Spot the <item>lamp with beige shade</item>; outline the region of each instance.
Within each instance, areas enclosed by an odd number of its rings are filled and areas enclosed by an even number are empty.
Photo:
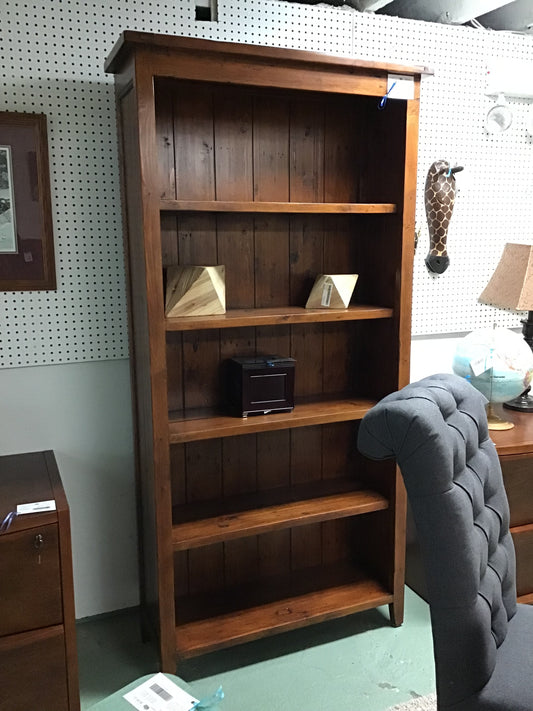
[[[533,246],[519,243],[506,243],[500,260],[489,282],[479,297],[481,303],[518,311],[528,311],[528,318],[520,322],[523,324],[522,333],[525,340],[533,352]],[[520,396],[509,402],[504,403],[504,407],[525,412],[533,412],[533,398],[529,394],[529,387]]]

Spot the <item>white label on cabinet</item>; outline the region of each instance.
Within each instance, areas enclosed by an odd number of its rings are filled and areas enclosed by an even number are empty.
[[[330,306],[332,290],[332,283],[326,283],[323,287],[321,301],[321,306],[329,307]]]
[[[397,99],[414,99],[414,77],[409,75],[393,74],[388,74],[387,91],[388,98]]]
[[[136,710],[143,711],[147,709],[151,711],[190,711],[198,700],[182,689],[169,679],[163,673],[158,673],[131,691],[125,694],[123,698],[131,704]]]
[[[56,504],[55,500],[47,500],[49,501],[44,501],[21,504],[17,505],[17,515],[43,512],[48,511],[52,511],[56,510]]]

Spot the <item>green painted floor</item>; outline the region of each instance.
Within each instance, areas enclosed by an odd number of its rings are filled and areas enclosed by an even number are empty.
[[[220,711],[384,711],[394,705],[434,691],[434,674],[428,605],[407,587],[404,625],[395,629],[389,625],[387,608],[380,608],[293,632],[275,636],[183,662],[176,673],[189,684],[193,693],[199,698],[209,695],[222,685],[226,696],[220,707]],[[82,711],[86,710],[141,676],[157,672],[156,655],[150,645],[141,643],[136,610],[81,621],[77,627]]]

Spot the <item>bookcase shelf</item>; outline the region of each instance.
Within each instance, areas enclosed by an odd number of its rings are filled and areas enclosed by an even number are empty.
[[[252,326],[293,324],[302,323],[322,323],[338,321],[348,321],[393,318],[393,308],[358,304],[352,304],[346,309],[307,309],[303,307],[286,307],[247,309],[233,309],[221,315],[175,318],[165,318],[166,331],[178,331],[243,327]]]
[[[193,411],[187,417],[171,411],[169,419],[169,440],[171,444],[250,434],[338,422],[360,420],[375,403],[375,401],[357,398],[339,398],[328,400],[322,398],[296,402],[294,411],[262,415],[256,415],[242,418],[211,412]]]
[[[250,641],[279,632],[283,632],[383,605],[391,604],[393,600],[392,594],[372,576],[356,566],[340,565],[301,571],[298,577],[266,580],[259,585],[245,586],[230,590],[214,604],[210,599],[178,600],[177,607],[182,610],[183,622],[179,622],[176,628],[176,644],[178,656],[184,658],[214,651],[225,647]],[[209,615],[197,619],[198,608]],[[238,615],[238,625],[234,624]],[[317,579],[321,580],[319,587]]]
[[[161,211],[237,212],[243,213],[322,214],[388,214],[397,212],[397,205],[389,203],[337,203],[315,202],[284,202],[262,201],[232,201],[214,200],[210,201],[188,200],[175,200],[165,199],[160,202]]]
[[[393,625],[402,623],[405,543],[405,493],[393,462],[371,462],[357,454],[356,441],[360,418],[384,395],[408,383],[419,92],[421,67],[401,67],[310,53],[126,31],[122,35],[105,66],[114,73],[120,132],[128,267],[132,373],[140,511],[142,607],[147,628],[155,628],[163,671],[175,673],[176,660],[388,603]],[[293,411],[240,417],[229,415],[224,365],[229,358],[268,355],[291,357],[295,363],[295,405]],[[226,314],[165,319],[165,280],[168,267],[224,265]],[[347,309],[304,308],[317,275],[359,274],[352,300]],[[384,111],[376,109],[392,71],[413,76],[414,98],[389,101]]]
[[[236,538],[240,538],[297,526],[367,513],[388,508],[388,502],[385,497],[372,490],[360,489],[353,490],[354,482],[349,482],[350,489],[346,484],[334,488],[331,482],[321,482],[312,490],[308,487],[294,487],[268,492],[263,492],[235,501],[224,502],[224,513],[220,513],[220,504],[199,506],[196,511],[190,505],[182,514],[178,511],[173,512],[176,518],[185,517],[194,519],[173,526],[173,550],[188,550]],[[247,503],[247,508],[241,508]]]

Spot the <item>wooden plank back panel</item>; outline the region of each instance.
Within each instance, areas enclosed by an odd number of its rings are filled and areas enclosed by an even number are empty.
[[[185,406],[184,395],[183,368],[183,339],[181,333],[170,332],[166,334],[167,385],[168,393],[168,405],[169,411],[183,411]]]
[[[226,301],[226,309],[237,308],[254,308],[254,221],[252,215],[244,215],[222,214],[217,217],[217,247],[218,251],[217,262],[225,265]]]
[[[160,197],[184,200],[244,200],[310,202],[395,202],[401,195],[403,180],[401,172],[386,169],[405,157],[405,141],[406,101],[389,102],[385,111],[378,111],[374,97],[354,103],[353,97],[322,96],[314,92],[274,91],[266,88],[230,87],[217,83],[158,80],[157,85],[157,148],[160,161]]]
[[[322,477],[322,427],[310,427],[291,430],[291,484],[319,481]],[[291,570],[300,570],[304,568],[320,565],[322,561],[322,532],[321,523],[293,528],[291,532]]]
[[[290,200],[294,202],[324,202],[324,101],[318,101],[304,99],[291,102],[290,113]]]
[[[366,121],[363,135],[359,137],[361,150],[364,156],[364,164],[361,171],[360,198],[362,202],[374,201],[377,195],[386,196],[388,202],[402,203],[404,175],[403,170],[391,170],[390,166],[403,166],[405,159],[405,152],[406,144],[405,137],[407,105],[406,101],[396,100],[387,102],[386,108],[381,111],[377,109],[377,102],[367,98],[366,103]]]
[[[255,328],[256,334],[256,348],[257,354],[278,354],[283,356],[290,355],[290,340],[291,326],[264,326]]]
[[[289,201],[289,174],[287,169],[289,162],[289,127],[290,115],[288,103],[273,99],[269,96],[263,95],[254,95],[253,111],[253,199],[257,201]]]
[[[177,215],[170,213],[161,213],[161,241],[162,263],[164,268],[170,265],[179,264],[178,239],[178,224]]]
[[[178,444],[171,447],[170,452],[170,459],[171,469],[170,474],[171,478],[172,500],[172,507],[179,506],[187,504],[187,494],[188,488],[185,474],[186,470],[185,465],[185,449],[186,445],[182,444]]]
[[[289,217],[285,215],[274,215],[255,218],[254,251],[255,291],[255,308],[262,308],[288,305],[290,301],[289,258]]]
[[[187,501],[187,482],[186,478],[185,445],[179,444],[170,448],[170,464],[171,468],[170,472],[172,499],[172,507],[185,504]],[[182,596],[188,594],[189,585],[188,566],[188,552],[174,556],[174,590],[176,596]]]
[[[162,199],[176,199],[176,170],[174,146],[174,130],[173,95],[174,83],[167,80],[160,80],[157,84],[157,90],[155,94],[156,133],[159,175],[158,195]]]
[[[374,574],[383,585],[391,590],[393,586],[393,571],[390,564],[392,553],[394,549],[394,519],[389,511],[379,511],[351,518],[352,554],[370,573]]]
[[[290,305],[301,306],[305,304],[315,280],[316,275],[323,272],[324,222],[324,217],[315,215],[294,215],[290,219]]]
[[[178,263],[182,265],[214,265],[218,263],[217,242],[217,221],[215,215],[202,213],[198,214],[187,213],[178,215]]]
[[[174,566],[174,591],[175,597],[183,598],[189,594],[189,551],[181,551],[174,554],[173,560]]]
[[[355,429],[353,423],[336,423],[336,424],[322,426],[322,479],[328,479],[357,478],[354,462],[355,436]],[[326,565],[349,559],[352,548],[350,541],[350,524],[345,518],[322,523],[322,562]],[[337,369],[341,370],[343,366],[337,365]]]
[[[354,294],[354,301],[361,303],[375,303],[381,306],[395,307],[398,296],[398,290],[400,274],[395,260],[401,254],[401,217],[392,214],[388,215],[359,215],[354,218],[353,223],[354,229],[353,238],[354,262],[358,267],[355,272],[360,273]]]
[[[253,434],[235,438],[228,438],[223,441],[223,477],[224,495],[229,497],[257,491],[257,436]],[[224,585],[229,588],[241,583],[257,579],[258,569],[258,559],[257,536],[228,541],[224,545]]]
[[[188,503],[213,500],[221,498],[223,494],[223,477],[221,444],[219,440],[190,443],[186,445],[186,476],[187,498]],[[188,565],[187,569],[188,581],[188,591],[190,595],[201,592],[219,590],[223,584],[224,574],[224,548],[222,542],[203,549],[192,550],[187,553]]]
[[[185,410],[192,410],[204,408],[216,408],[222,400],[220,376],[220,343],[217,331],[207,331],[202,334],[195,332],[184,332],[183,337],[183,362],[184,404]]]
[[[294,325],[291,330],[291,355],[297,360],[295,379],[295,397],[301,397],[322,395],[323,389],[323,324]]]
[[[257,536],[258,555],[258,574],[260,579],[265,579],[277,577],[287,577],[291,568],[291,530],[287,529]]]
[[[358,345],[354,338],[354,330],[350,325],[342,327],[335,323],[323,325],[323,336],[324,340],[323,353],[323,394],[354,393],[354,383],[356,375],[354,371],[354,354]]]
[[[359,112],[355,111],[352,100],[333,98],[325,104],[324,127],[324,202],[359,202],[362,154],[361,145],[366,145],[366,139]]]
[[[256,434],[251,434],[233,438],[225,438],[222,443],[223,453],[223,497],[232,497],[257,491],[257,468],[256,453],[257,449]]]
[[[253,124],[253,118],[252,99],[251,95],[230,87],[214,90],[213,102],[214,106],[214,122],[215,170],[216,200],[253,200],[253,150],[252,146]]]
[[[187,443],[185,451],[187,469],[186,496],[187,503],[194,503],[200,501],[208,501],[221,498],[223,494],[222,461],[220,440],[211,440],[209,441]]]
[[[174,132],[176,167],[176,199],[211,200],[216,198],[215,183],[214,135],[213,126],[213,101],[212,92],[202,85],[174,83]]]
[[[352,541],[352,526],[350,518],[342,518],[322,523],[322,561],[324,565],[329,565],[343,561],[354,559]]]

